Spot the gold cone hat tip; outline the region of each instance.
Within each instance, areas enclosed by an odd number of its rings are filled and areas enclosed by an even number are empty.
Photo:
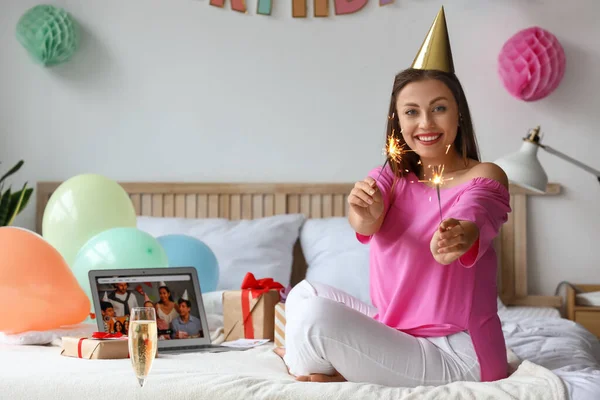
[[[425,70],[438,70],[449,73],[455,73],[446,21],[444,7],[442,6],[431,26],[428,33],[423,42],[420,49],[412,63],[411,68]]]

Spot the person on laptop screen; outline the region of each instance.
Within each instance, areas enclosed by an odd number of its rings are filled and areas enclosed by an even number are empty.
[[[138,302],[136,297],[133,293],[128,291],[128,283],[123,282],[114,284],[115,290],[108,295],[108,301],[113,305],[115,316],[120,317],[129,316],[132,308],[138,307]]]
[[[179,316],[171,321],[172,332],[172,337],[175,339],[184,339],[198,337],[202,337],[202,331],[200,319],[190,314],[191,307],[191,303],[188,299],[187,289],[178,301],[179,309],[178,307]]]

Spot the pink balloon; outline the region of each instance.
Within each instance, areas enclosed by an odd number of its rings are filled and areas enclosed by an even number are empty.
[[[541,99],[547,96],[557,88],[565,73],[566,61],[564,50],[555,36],[549,32],[539,27],[531,27],[517,33],[504,44],[498,58],[498,72],[507,91],[516,98],[526,101],[533,101]]]

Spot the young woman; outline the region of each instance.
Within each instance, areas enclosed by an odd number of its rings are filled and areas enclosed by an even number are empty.
[[[283,357],[291,374],[304,381],[349,381],[408,387],[445,384],[455,381],[491,381],[507,377],[507,359],[504,339],[497,313],[496,255],[491,243],[510,212],[507,176],[494,164],[480,162],[468,105],[462,87],[453,72],[422,68],[409,68],[395,77],[388,118],[387,138],[395,138],[407,151],[400,160],[390,159],[385,169],[377,168],[371,171],[366,179],[357,182],[349,195],[349,220],[359,241],[370,244],[370,289],[373,306],[365,304],[337,289],[314,282],[303,281],[293,288],[286,301],[286,349],[276,351]],[[441,189],[441,219],[431,167],[444,165],[443,182]]]
[[[159,286],[159,300],[157,304],[157,317],[169,324],[176,318],[179,316],[177,308],[177,304],[173,300],[170,290],[166,285]]]

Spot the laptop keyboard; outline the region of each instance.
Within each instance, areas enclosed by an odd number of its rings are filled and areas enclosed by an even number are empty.
[[[163,350],[166,352],[177,351],[189,351],[207,349],[219,348],[223,348],[223,346],[215,345],[195,345],[193,346],[185,346],[171,347]]]

